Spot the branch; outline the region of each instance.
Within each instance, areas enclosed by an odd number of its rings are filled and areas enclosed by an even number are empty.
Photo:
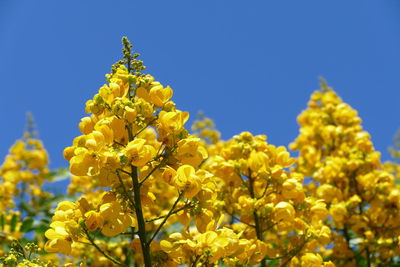
[[[120,168],[118,168],[117,171],[120,171],[130,176],[131,176],[131,173],[127,171]]]
[[[83,227],[84,231],[90,242],[102,255],[114,263],[120,266],[126,266],[111,256],[109,255],[100,248],[94,241],[93,237],[91,237],[91,236],[86,228],[87,227]]]
[[[260,219],[258,215],[256,210],[254,210],[253,213],[254,220],[257,239],[260,239],[258,240],[263,241],[263,235],[262,224],[260,223]],[[249,183],[249,191],[251,198],[255,199],[254,186],[254,181],[251,174],[252,174],[250,168],[248,169],[249,173],[249,177],[248,175]],[[261,267],[266,267],[266,261],[263,259],[261,262]]]
[[[134,202],[136,203],[135,207],[136,215],[138,226],[138,233],[140,241],[142,248],[142,253],[144,261],[144,266],[146,267],[150,267],[152,266],[151,259],[150,248],[147,242],[147,234],[146,229],[141,202],[140,185],[138,178],[137,167],[131,165],[131,177],[133,185],[134,195]]]
[[[197,263],[201,256],[199,255],[198,254],[191,265],[191,267],[195,267],[197,264]]]
[[[134,211],[135,209],[135,205],[134,201],[131,196],[131,195],[127,190],[119,173],[119,169],[117,169],[117,175],[120,183],[123,189],[125,195],[127,196],[130,203],[132,207],[131,207]]]
[[[192,203],[188,203],[182,207],[177,209],[174,211],[173,211],[171,215],[175,214],[183,210],[192,206]],[[151,222],[165,218],[168,215],[164,215],[160,216],[147,220],[146,219],[146,223]]]
[[[176,206],[180,200],[182,196],[184,191],[183,191],[181,192],[180,192],[178,197],[174,204],[173,205],[171,209],[168,213],[164,218],[164,219],[148,242],[148,245],[150,245],[150,244],[154,239],[164,225],[168,219],[173,213]]]
[[[141,186],[155,171],[163,165],[165,164],[168,159],[168,156],[175,150],[176,146],[175,144],[170,150],[171,151],[166,151],[164,155],[163,154],[163,158],[160,163],[153,168],[145,177],[145,178],[142,179],[139,184]],[[159,157],[158,155],[157,157]]]
[[[307,239],[305,239],[303,243],[302,242],[301,246],[295,248],[288,253],[293,255],[290,255],[288,259],[280,266],[283,267],[289,264],[293,257],[295,257],[303,248],[307,242]]]
[[[155,118],[150,121],[147,125],[143,127],[137,132],[133,135],[132,139],[133,139],[137,136],[142,132],[154,122],[158,119],[158,116],[155,117]]]
[[[139,185],[142,185],[153,173],[165,163],[166,159],[165,157],[161,162],[152,169],[145,177],[142,181],[140,181]]]
[[[268,181],[261,196],[256,199],[258,200],[264,197],[264,196],[266,197],[273,193],[273,191],[269,192],[271,193],[266,194],[267,191],[269,187],[269,183]]]
[[[129,235],[130,236],[139,234],[138,233],[138,231],[133,231],[131,232],[124,232],[120,234],[123,235]]]
[[[256,226],[249,223],[243,221],[239,218],[237,217],[233,214],[229,214],[231,217],[241,223],[245,224],[250,227],[255,228],[256,228]]]

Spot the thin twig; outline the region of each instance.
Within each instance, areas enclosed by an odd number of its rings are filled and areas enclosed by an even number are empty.
[[[150,121],[147,125],[143,127],[137,132],[133,135],[133,139],[136,137],[148,127],[159,118],[158,117],[157,115],[155,118]]]
[[[168,152],[167,150],[163,156],[163,158],[160,163],[153,168],[145,177],[145,178],[142,179],[139,184],[141,186],[154,172],[167,162],[168,158],[169,155],[175,151],[176,145],[174,145]],[[158,157],[162,155],[157,156]]]
[[[122,235],[136,235],[139,233],[137,231],[133,231],[131,232],[124,232],[120,234]]]
[[[183,206],[184,207],[179,208],[174,211],[173,211],[171,215],[175,214],[183,210],[192,206],[192,205],[193,204],[189,203]],[[164,215],[160,216],[147,220],[146,219],[146,223],[151,222],[165,218],[168,215]]]
[[[111,256],[109,255],[100,248],[94,241],[93,237],[91,237],[91,236],[86,228],[83,228],[85,233],[89,240],[92,245],[105,257],[114,263],[120,266],[126,266]]]
[[[135,209],[135,203],[132,198],[131,195],[126,188],[124,183],[123,182],[123,181],[119,173],[119,171],[117,168],[117,172],[116,172],[120,183],[123,189],[125,195],[127,196],[130,203],[132,207],[130,208]]]
[[[131,173],[127,171],[120,168],[118,168],[117,171],[120,171],[130,176],[131,174]]]
[[[301,251],[307,242],[307,239],[305,239],[303,243],[302,242],[301,246],[295,248],[288,253],[291,254],[287,260],[280,266],[282,267],[287,266],[293,258],[294,257]]]
[[[168,219],[173,213],[176,206],[180,200],[182,196],[184,191],[180,192],[178,197],[173,205],[171,209],[168,213],[164,218],[164,219],[148,242],[149,246],[154,239],[157,235]]]
[[[144,179],[141,180],[143,181],[140,181],[139,185],[142,185],[153,173],[165,163],[166,159],[165,157],[160,163],[156,166],[146,175]]]
[[[195,267],[197,263],[201,256],[199,255],[197,255],[195,259],[191,265],[191,267]]]
[[[123,147],[127,146],[123,144],[114,140],[113,142],[118,145]]]
[[[241,219],[237,217],[233,214],[230,214],[231,217],[236,220],[240,222],[241,223],[245,224],[250,227],[255,228],[256,228],[256,226],[252,224],[242,221]]]
[[[274,191],[269,192],[271,193],[266,194],[267,191],[269,187],[269,183],[268,181],[261,196],[257,198],[258,200],[264,197],[264,196],[268,196]]]

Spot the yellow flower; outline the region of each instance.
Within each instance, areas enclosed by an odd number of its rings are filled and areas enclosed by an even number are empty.
[[[176,174],[176,170],[168,166],[165,168],[164,169],[162,175],[163,180],[168,183],[168,184],[173,185],[173,178],[174,178]]]
[[[178,146],[176,150],[176,156],[178,160],[184,164],[190,164],[191,166],[198,167],[202,161],[206,159],[208,155],[208,154],[205,148],[201,145],[200,140],[199,138],[191,137],[180,140],[178,143]]]
[[[107,120],[109,122],[103,122],[106,124],[111,128],[113,138],[112,142],[117,141],[120,143],[126,143],[126,142],[128,139],[128,134],[124,120],[120,119],[115,116],[114,116]]]
[[[323,261],[322,257],[318,254],[310,253],[305,253],[301,258],[301,265],[303,266],[314,267],[318,267],[322,266],[323,262]]]
[[[188,165],[183,165],[178,168],[176,175],[173,179],[173,182],[178,189],[183,190],[185,191],[185,195],[187,198],[191,198],[195,196],[201,189],[201,182],[199,178],[196,174],[195,170],[192,166]]]
[[[55,221],[50,224],[51,229],[49,229],[45,232],[45,236],[49,239],[53,239],[58,238],[64,239],[68,238],[69,234],[66,230],[65,227],[65,223],[60,221]]]
[[[49,239],[46,243],[45,246],[45,250],[48,252],[55,252],[65,254],[69,254],[71,251],[71,238],[65,228],[66,226],[64,222],[56,221],[50,224],[51,229],[49,229],[45,232],[45,236]]]
[[[98,174],[99,170],[99,165],[100,163],[98,157],[93,153],[83,148],[80,148],[75,150],[76,155],[71,158],[70,163],[70,171],[73,175],[80,176],[85,176],[87,175],[92,176]]]
[[[318,197],[319,198],[323,200],[327,203],[331,203],[334,199],[341,199],[341,197],[342,195],[340,190],[339,190],[335,187],[329,184],[324,184],[318,187],[316,192]]]
[[[346,206],[344,202],[339,202],[341,203],[332,204],[330,208],[330,213],[332,217],[334,220],[335,221],[339,223],[343,223],[344,220],[347,215],[347,211]]]
[[[277,154],[276,163],[284,168],[286,168],[292,165],[295,161],[295,159],[294,158],[290,158],[290,156],[289,152],[287,152],[285,147],[282,146],[277,148]]]
[[[85,223],[87,228],[91,231],[95,231],[97,228],[101,228],[103,226],[104,220],[104,218],[97,212],[92,210],[85,213],[86,220]]]
[[[291,221],[293,220],[295,215],[295,211],[293,207],[290,203],[286,202],[279,202],[275,207],[275,220],[278,222],[283,220],[284,221]]]
[[[269,166],[269,159],[268,155],[262,152],[257,152],[253,150],[250,155],[248,162],[249,167],[252,171],[256,173],[261,171],[265,171]]]
[[[130,215],[126,213],[122,212],[120,204],[116,201],[111,202],[100,205],[100,209],[99,216],[103,218],[104,222],[101,230],[104,235],[110,237],[116,236],[124,231],[129,226],[133,225],[133,221]]]
[[[165,103],[171,98],[173,93],[172,89],[168,86],[165,88],[160,84],[159,83],[155,83],[153,87],[150,90],[149,95],[151,103],[153,103],[156,107],[161,108],[162,108]]]
[[[201,210],[197,216],[196,217],[196,226],[199,232],[202,233],[203,233],[209,230],[213,230],[215,227],[215,220],[213,220],[214,215],[212,211],[207,209],[201,209]]]
[[[63,239],[55,238],[57,239],[51,239],[47,241],[45,245],[45,250],[48,252],[53,253],[60,253],[65,255],[69,255],[71,252],[71,242],[67,240]]]
[[[317,201],[311,208],[312,219],[318,221],[325,219],[328,215],[328,210],[326,209],[326,205],[325,203],[321,201]]]
[[[141,138],[137,138],[133,141],[129,142],[125,149],[125,154],[130,160],[132,165],[139,167],[143,166],[146,164],[155,156],[156,152],[153,146],[149,145],[146,145],[146,140]]]
[[[132,108],[128,106],[126,106],[125,109],[125,118],[129,123],[133,123],[136,118],[137,114],[137,113],[136,109]]]
[[[104,138],[105,143],[108,144],[112,144],[114,141],[114,135],[113,131],[110,126],[110,122],[106,120],[101,120],[95,125],[94,129],[97,131],[101,132]]]
[[[299,197],[304,197],[303,187],[302,187],[301,183],[299,183],[297,179],[291,178],[292,179],[287,179],[282,185],[283,188],[282,193],[283,196],[288,199],[295,199]]]
[[[79,124],[79,128],[82,133],[86,135],[93,131],[95,123],[93,121],[91,117],[85,117],[83,118],[82,118],[80,123]]]
[[[185,124],[189,117],[189,113],[185,112],[183,112],[176,110],[178,111],[165,112],[167,111],[161,111],[159,115],[159,127],[158,125],[159,130],[164,131],[167,133],[171,133],[173,134],[178,133],[183,129],[183,125]]]

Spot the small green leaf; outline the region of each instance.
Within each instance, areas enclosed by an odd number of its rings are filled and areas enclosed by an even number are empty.
[[[71,175],[68,170],[69,169],[63,168],[61,168],[55,171],[50,172],[49,176],[49,180],[55,182],[61,181],[69,178]]]
[[[23,211],[25,211],[29,214],[27,215],[33,216],[35,215],[35,211],[31,209],[33,208],[32,207],[28,205],[25,201],[21,201],[20,206],[19,204],[19,208]]]
[[[26,232],[30,231],[34,222],[34,219],[31,217],[26,217],[24,220],[20,229],[20,232]]]
[[[44,235],[45,233],[49,228],[49,226],[45,224],[40,224],[34,228],[34,230],[36,233],[40,235]]]
[[[275,259],[276,260],[272,260],[267,263],[267,267],[274,267],[279,265],[279,260]]]
[[[12,216],[11,220],[10,227],[11,232],[15,232],[16,227],[18,220],[18,216],[14,213]]]
[[[3,214],[0,214],[0,226],[1,230],[4,230],[5,223],[5,219]]]

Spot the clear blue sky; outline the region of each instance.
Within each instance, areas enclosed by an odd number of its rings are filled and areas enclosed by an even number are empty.
[[[142,55],[149,72],[165,85],[170,85],[175,91],[174,100],[180,109],[189,111],[193,119],[199,109],[215,120],[225,139],[244,130],[267,135],[271,144],[286,145],[294,139],[298,131],[296,117],[306,106],[309,96],[318,86],[318,77],[323,76],[347,102],[359,111],[365,128],[371,133],[376,147],[387,158],[387,148],[392,142],[392,137],[400,126],[399,108],[400,92],[400,0],[330,0],[291,1],[281,0],[237,1],[229,0],[129,1],[71,0],[67,1],[41,0],[0,0],[0,49],[1,107],[0,156],[4,157],[12,143],[21,136],[24,128],[26,111],[31,111],[35,117],[45,144],[50,154],[53,167],[68,165],[62,157],[62,151],[79,134],[78,123],[84,115],[84,104],[105,81],[103,76],[120,56],[120,38],[125,34]]]

